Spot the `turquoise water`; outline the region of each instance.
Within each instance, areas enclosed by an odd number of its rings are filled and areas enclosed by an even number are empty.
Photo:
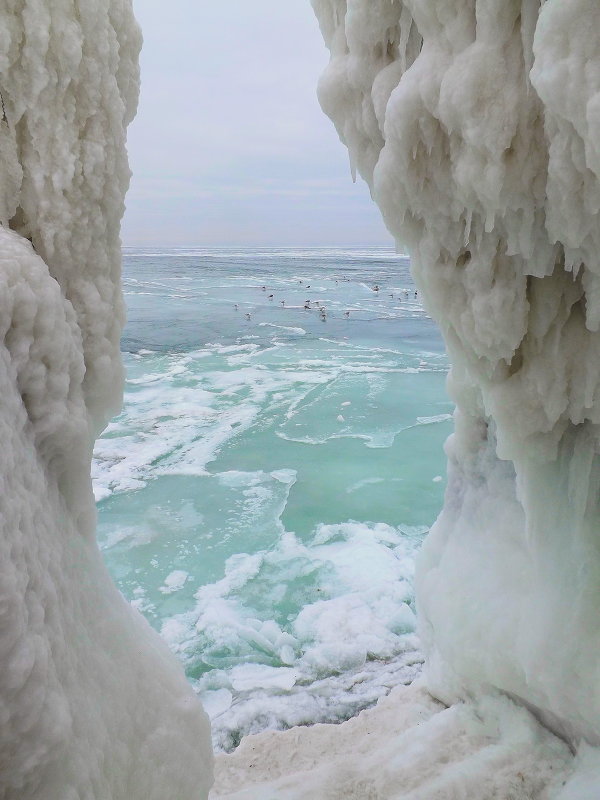
[[[123,593],[161,633],[178,656],[212,717],[215,746],[230,750],[244,733],[308,722],[345,719],[373,702],[395,684],[414,679],[421,661],[414,626],[412,579],[415,552],[441,507],[445,485],[444,441],[451,430],[452,407],[444,391],[447,361],[440,335],[422,308],[408,271],[408,259],[387,250],[172,250],[124,251],[124,288],[129,317],[121,345],[127,373],[124,409],[97,443],[93,475],[99,515],[99,538],[108,566]]]

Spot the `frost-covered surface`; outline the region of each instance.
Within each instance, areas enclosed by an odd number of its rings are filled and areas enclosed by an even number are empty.
[[[457,405],[455,433],[448,442],[449,481],[444,510],[423,548],[417,585],[422,639],[428,656],[427,686],[437,697],[454,706],[448,714],[500,715],[499,747],[508,746],[528,714],[500,698],[507,695],[532,710],[543,723],[579,749],[576,774],[564,789],[550,781],[518,792],[508,778],[486,794],[480,788],[497,767],[484,757],[479,783],[458,789],[445,766],[439,796],[591,798],[599,785],[598,754],[592,747],[600,741],[599,493],[600,485],[600,226],[600,4],[584,0],[312,0],[332,59],[320,83],[320,100],[349,149],[352,167],[366,179],[392,233],[411,250],[414,273],[428,308],[441,326],[453,365],[448,385]],[[364,769],[359,790],[326,794],[329,777],[349,768],[349,760],[317,767],[316,759],[300,788],[278,791],[277,797],[328,796],[394,797],[393,790],[371,784],[373,770]],[[533,736],[542,751],[523,761],[518,773],[526,783],[540,776],[558,741],[539,732]],[[443,711],[412,735],[435,764],[441,744],[434,734],[448,713]],[[225,784],[220,796],[253,797],[252,790],[231,794],[233,784]],[[433,797],[431,785],[428,789],[398,796]],[[472,761],[456,767],[461,772],[478,766]],[[396,741],[397,758],[409,744]]]
[[[119,338],[122,321],[120,285],[119,223],[129,176],[125,151],[125,127],[134,112],[137,96],[140,36],[127,0],[100,0],[75,4],[65,0],[9,2],[0,9],[0,85],[2,113],[0,124],[0,369],[2,389],[0,468],[3,501],[0,511],[0,794],[3,800],[94,800],[205,796],[210,779],[211,757],[206,718],[165,646],[120,596],[104,568],[94,538],[95,509],[89,476],[92,440],[121,401]]]

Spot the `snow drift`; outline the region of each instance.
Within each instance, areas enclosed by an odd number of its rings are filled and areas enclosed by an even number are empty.
[[[92,441],[120,404],[122,378],[118,343],[122,322],[119,227],[129,175],[125,150],[125,130],[137,103],[140,37],[128,0],[98,0],[74,4],[66,0],[8,0],[0,10],[0,378],[2,385],[0,469],[0,794],[3,800],[35,800],[194,798],[206,795],[212,772],[208,722],[179,669],[160,640],[119,595],[103,565],[94,539],[95,511],[90,479]]]

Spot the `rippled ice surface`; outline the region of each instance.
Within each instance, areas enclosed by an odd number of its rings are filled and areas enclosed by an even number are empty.
[[[125,250],[124,283],[129,317],[122,344],[127,376],[124,410],[96,444],[93,481],[98,502],[100,543],[110,570],[124,594],[160,632],[180,659],[211,716],[216,747],[230,749],[248,732],[311,722],[345,720],[399,683],[411,681],[420,668],[420,656],[415,635],[412,578],[415,552],[441,506],[445,482],[443,443],[449,432],[452,407],[444,392],[447,361],[439,334],[423,310],[408,272],[408,260],[387,250],[251,250]]]

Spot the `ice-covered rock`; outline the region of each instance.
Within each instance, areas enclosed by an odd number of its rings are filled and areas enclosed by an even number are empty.
[[[320,83],[320,100],[350,152],[351,165],[365,178],[392,234],[411,251],[414,274],[425,303],[442,328],[452,363],[448,387],[456,403],[455,432],[448,442],[448,486],[444,508],[422,551],[417,585],[421,633],[428,656],[426,681],[436,696],[448,703],[485,696],[492,687],[526,705],[548,726],[575,745],[583,738],[594,745],[600,743],[600,224],[600,5],[594,0],[319,0],[312,1],[332,57]]]
[[[90,481],[91,446],[97,433],[120,404],[122,378],[118,343],[122,322],[119,227],[129,175],[125,147],[125,129],[137,102],[140,35],[128,0],[95,0],[74,4],[69,0],[7,0],[0,8],[0,376],[2,387],[0,469],[0,791],[1,800],[142,800],[206,797],[212,769],[207,719],[164,643],[117,592],[104,567],[94,538],[95,510]]]

